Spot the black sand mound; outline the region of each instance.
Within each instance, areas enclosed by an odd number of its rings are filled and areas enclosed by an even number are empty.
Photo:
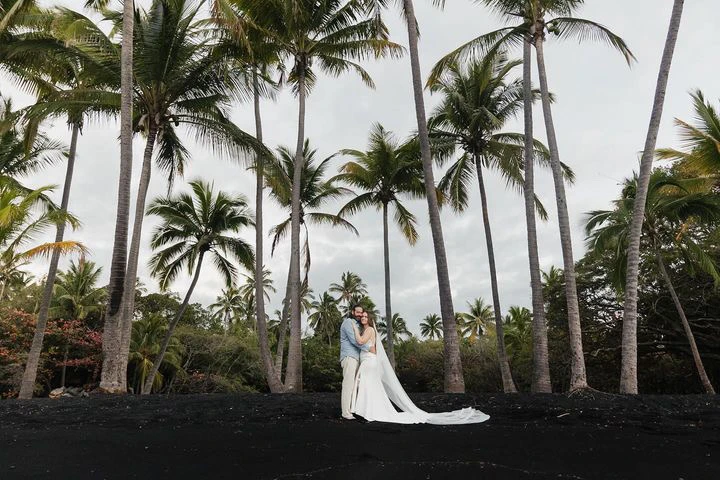
[[[283,479],[302,478],[325,479],[534,479],[557,478],[720,479],[720,398],[705,396],[648,396],[628,397],[600,394],[569,397],[561,395],[412,395],[420,407],[434,412],[474,405],[492,417],[484,424],[463,426],[397,425],[340,420],[338,394],[287,395],[108,397],[0,402],[0,479],[38,478],[69,479]]]

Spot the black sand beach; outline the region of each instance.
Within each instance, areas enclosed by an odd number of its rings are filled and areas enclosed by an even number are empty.
[[[628,397],[600,394],[572,398],[564,395],[412,395],[420,407],[432,412],[474,405],[492,417],[484,424],[463,426],[397,425],[340,420],[338,394],[254,395],[154,396],[150,398],[93,396],[87,399],[0,401],[0,479],[275,479],[309,478],[318,479],[530,479],[561,478],[584,479],[625,478],[660,479],[720,479],[720,397],[705,396],[648,396]]]

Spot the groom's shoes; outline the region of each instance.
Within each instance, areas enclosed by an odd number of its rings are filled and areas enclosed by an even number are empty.
[[[342,418],[346,420],[355,420],[355,417],[352,415],[347,416],[343,415],[342,414]]]

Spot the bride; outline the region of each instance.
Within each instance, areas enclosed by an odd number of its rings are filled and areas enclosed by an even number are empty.
[[[489,419],[488,415],[469,407],[451,412],[429,413],[418,408],[410,399],[401,385],[386,355],[381,341],[378,341],[374,322],[365,311],[361,317],[362,333],[353,321],[356,341],[360,344],[370,346],[369,351],[361,351],[359,367],[352,399],[352,412],[370,421],[410,424],[415,423],[425,423],[445,425],[479,423]],[[394,403],[401,411],[396,410]]]

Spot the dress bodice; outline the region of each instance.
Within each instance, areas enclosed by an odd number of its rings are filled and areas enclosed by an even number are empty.
[[[366,351],[365,349],[361,350],[360,357],[361,361],[366,358],[370,357],[375,358],[376,354],[369,351],[370,350]],[[370,340],[365,344],[371,349],[374,345],[374,340]]]

